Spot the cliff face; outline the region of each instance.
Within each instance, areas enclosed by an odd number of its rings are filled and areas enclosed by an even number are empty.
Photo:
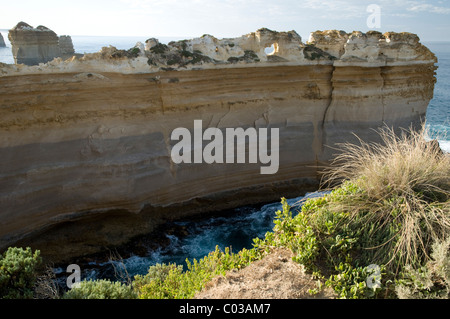
[[[20,22],[13,28],[9,32],[8,37],[12,46],[12,51],[15,63],[19,64],[22,63],[26,65],[36,65],[40,63],[45,63],[52,60],[56,57],[60,57],[60,52],[58,44],[58,37],[55,32],[43,26],[39,26],[34,28],[24,22]]]
[[[75,52],[72,40],[70,36],[66,35],[61,35],[63,36],[59,36],[58,47],[59,45],[60,51],[62,56],[67,55],[71,55],[75,54]]]
[[[262,29],[235,39],[217,39],[208,35],[195,39],[163,44],[154,39],[127,51],[105,48],[100,52],[65,61],[57,59],[43,66],[0,65],[0,177],[0,248],[16,243],[29,244],[61,258],[71,256],[70,245],[61,244],[66,240],[78,248],[71,253],[91,253],[105,246],[122,243],[132,236],[150,231],[161,221],[182,216],[253,203],[278,200],[283,196],[293,196],[317,186],[319,166],[324,165],[333,157],[335,143],[353,140],[353,132],[367,141],[376,140],[376,135],[371,129],[387,124],[396,128],[416,125],[423,119],[434,88],[435,56],[419,42],[415,35],[404,33],[348,33],[335,31],[314,32],[306,45],[295,32],[278,32]],[[218,128],[223,132],[228,128],[279,128],[279,170],[274,174],[260,174],[261,163],[226,164],[189,163],[174,164],[170,152],[176,142],[170,136],[179,127],[194,131],[194,120],[202,120],[203,128]],[[53,227],[53,237],[41,233]],[[267,55],[264,48],[273,46],[273,54]]]
[[[24,64],[29,66],[36,65],[40,63],[46,63],[56,58],[60,57],[66,59],[73,56],[75,53],[71,37],[69,36],[59,36],[53,31],[43,26],[33,27],[24,22],[20,22],[13,28],[9,32],[8,37],[11,42],[13,56],[16,64]]]

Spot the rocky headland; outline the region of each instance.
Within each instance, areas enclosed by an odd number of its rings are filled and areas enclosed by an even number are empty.
[[[379,136],[374,130],[386,124],[397,129],[420,125],[433,94],[437,58],[412,33],[316,31],[305,44],[295,31],[279,32],[264,29],[236,38],[218,39],[210,35],[164,44],[153,38],[128,50],[105,47],[99,52],[65,59],[57,56],[58,36],[42,28],[49,50],[37,55],[48,63],[30,66],[0,64],[0,237],[0,250],[12,245],[27,245],[41,250],[42,254],[59,261],[124,243],[134,236],[147,233],[166,220],[254,203],[274,201],[315,189],[320,181],[320,170],[334,157],[336,143],[355,140],[354,133],[366,141],[378,141]],[[279,170],[274,174],[260,174],[260,163],[241,164],[173,163],[170,150],[176,142],[171,139],[172,130],[182,127],[194,131],[194,120],[202,120],[203,128],[279,128]],[[21,35],[10,36],[13,44],[21,43],[37,49],[36,40],[26,38],[27,28],[22,27]],[[36,54],[21,56],[19,51],[15,52],[16,62],[35,59]],[[265,52],[268,47],[274,48],[270,55]]]

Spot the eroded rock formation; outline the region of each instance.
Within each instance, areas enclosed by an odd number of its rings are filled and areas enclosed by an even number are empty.
[[[58,43],[60,50],[60,52],[62,56],[73,55],[75,54],[75,52],[72,40],[70,36],[66,35],[61,35],[63,36],[59,36],[59,39]]]
[[[44,26],[39,26],[34,28],[24,22],[20,22],[13,28],[9,32],[8,37],[11,43],[13,56],[16,64],[35,65],[48,62],[61,55],[58,43],[58,37],[56,33]]]
[[[1,33],[0,34],[0,49],[2,47],[6,47],[6,45],[4,41],[4,39]]]
[[[72,57],[75,53],[71,37],[66,35],[63,36],[59,36],[53,31],[44,26],[33,27],[24,22],[20,22],[13,28],[9,32],[8,37],[11,42],[14,60],[16,64],[24,64],[30,66],[37,65],[41,63],[46,63],[58,57],[65,59]]]
[[[354,140],[353,132],[366,141],[376,141],[377,135],[373,130],[385,124],[398,128],[419,124],[424,117],[434,89],[436,57],[412,33],[370,33],[334,31],[313,32],[308,43],[304,44],[296,32],[276,32],[266,29],[232,39],[217,39],[207,34],[200,38],[163,44],[153,38],[127,51],[105,46],[102,51],[65,61],[56,59],[43,66],[0,65],[0,159],[0,249],[15,244],[27,244],[41,249],[44,253],[62,259],[78,254],[88,254],[107,246],[123,243],[132,236],[150,231],[163,220],[258,202],[277,201],[283,196],[296,196],[317,186],[320,167],[332,159],[336,143]],[[194,120],[203,120],[203,129],[210,127],[222,130],[232,127],[279,128],[279,172],[269,175],[260,174],[260,164],[173,163],[170,150],[176,142],[171,139],[172,130],[181,127],[193,130]],[[274,52],[268,56],[265,52],[266,47],[274,47]],[[52,227],[53,236],[45,232]]]

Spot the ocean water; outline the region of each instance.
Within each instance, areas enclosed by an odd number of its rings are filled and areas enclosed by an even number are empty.
[[[427,109],[426,120],[426,125],[428,129],[430,137],[438,139],[441,148],[446,152],[450,152],[450,42],[423,42],[438,58],[438,68],[436,72],[437,82],[435,86],[433,99],[431,100]]]
[[[183,233],[163,232],[162,236],[166,237],[166,243],[155,249],[149,249],[145,256],[135,254],[123,259],[114,259],[103,262],[90,262],[79,266],[82,270],[82,280],[108,279],[115,280],[126,279],[122,276],[126,272],[131,278],[135,275],[147,273],[149,267],[158,263],[175,263],[182,266],[186,269],[186,259],[192,262],[194,258],[198,260],[207,255],[218,246],[223,251],[228,246],[232,252],[237,252],[245,248],[252,248],[253,238],[264,238],[265,234],[273,229],[276,212],[282,209],[281,203],[277,202],[264,205],[239,207],[218,215],[206,218],[181,220],[169,223],[164,229],[182,229]],[[322,196],[326,192],[312,192],[300,197],[286,200],[291,207],[293,216],[297,214],[306,199]],[[66,270],[62,267],[53,269],[57,276],[61,276],[61,287],[65,286]]]

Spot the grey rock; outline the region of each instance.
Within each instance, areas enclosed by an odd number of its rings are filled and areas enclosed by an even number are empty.
[[[0,47],[6,47],[6,45],[4,41],[4,39],[1,33],[0,34]]]

